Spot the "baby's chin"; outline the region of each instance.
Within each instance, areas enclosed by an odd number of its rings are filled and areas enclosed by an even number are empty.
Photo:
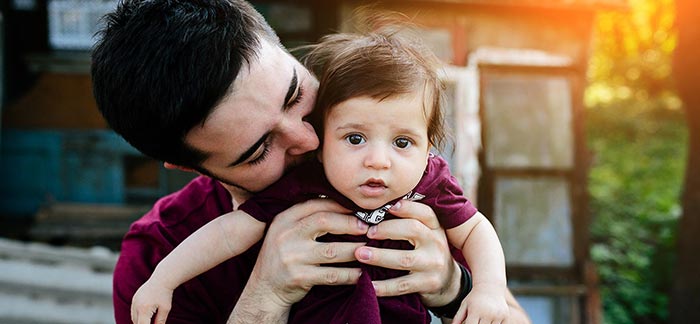
[[[391,199],[387,201],[379,201],[367,199],[363,199],[362,201],[357,201],[353,200],[354,203],[359,207],[366,210],[374,210],[379,209],[385,206],[399,197],[396,197]]]

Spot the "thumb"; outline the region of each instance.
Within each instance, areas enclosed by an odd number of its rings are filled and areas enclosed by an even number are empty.
[[[170,306],[165,307],[164,305],[164,307],[160,307],[157,311],[154,323],[157,324],[165,324],[168,315],[170,310]]]

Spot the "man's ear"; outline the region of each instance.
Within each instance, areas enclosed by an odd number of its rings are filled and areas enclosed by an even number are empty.
[[[163,163],[163,164],[166,169],[177,170],[179,170],[187,172],[196,172],[194,169],[177,165],[166,162]]]

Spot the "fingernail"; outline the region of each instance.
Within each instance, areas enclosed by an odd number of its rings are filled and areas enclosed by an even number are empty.
[[[372,254],[370,250],[365,248],[360,248],[360,250],[358,254],[360,260],[364,260],[365,261],[370,260]]]
[[[367,236],[371,238],[373,236],[377,233],[378,229],[377,230],[377,226],[374,226],[370,227],[367,233]]]
[[[399,201],[397,201],[390,209],[390,210],[395,211],[399,210],[401,206],[401,202]]]

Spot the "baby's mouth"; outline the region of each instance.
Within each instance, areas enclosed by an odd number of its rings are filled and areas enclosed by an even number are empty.
[[[385,182],[384,181],[380,179],[375,179],[373,178],[368,180],[362,185],[376,188],[385,188],[386,186]]]
[[[380,179],[369,179],[363,183],[360,187],[361,192],[364,196],[369,198],[378,197],[382,197],[386,193],[387,187],[384,181]]]

